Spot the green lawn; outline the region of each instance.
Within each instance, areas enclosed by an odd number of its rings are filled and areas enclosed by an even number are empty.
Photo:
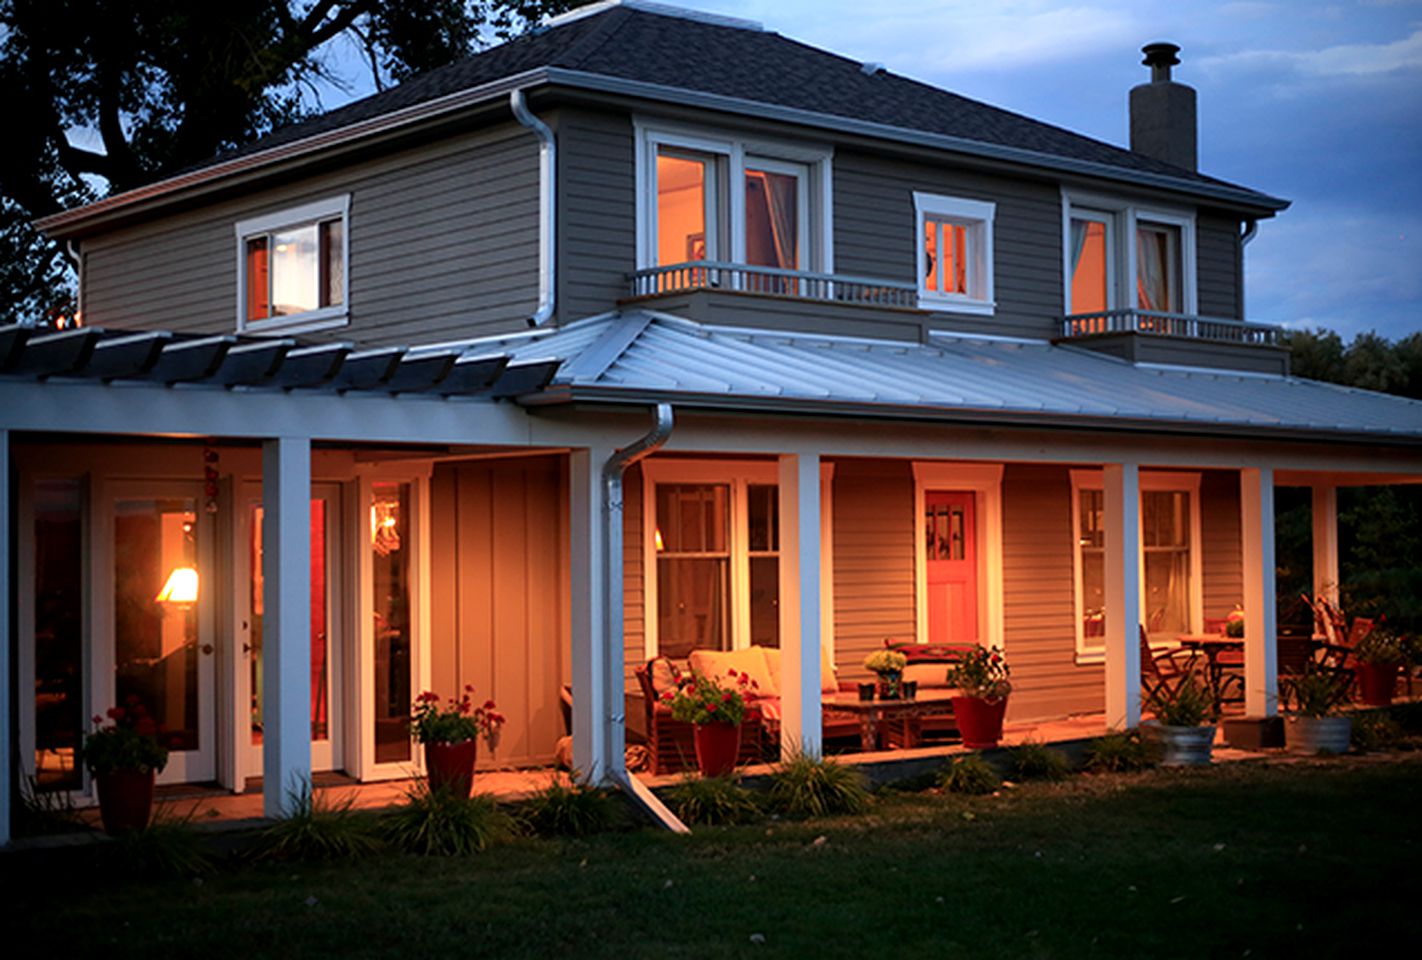
[[[1415,910],[1422,904],[1417,857],[1422,814],[1422,757],[1402,754],[1288,764],[1219,766],[1205,771],[1074,778],[1062,784],[1028,785],[985,798],[884,794],[866,818],[700,830],[690,839],[647,830],[574,841],[521,840],[471,860],[419,859],[395,855],[341,866],[263,865],[227,869],[204,880],[118,885],[89,877],[39,883],[4,869],[7,956],[202,957],[390,956],[593,957],[1008,957],[1329,956],[1350,954],[1372,945],[1415,943]]]

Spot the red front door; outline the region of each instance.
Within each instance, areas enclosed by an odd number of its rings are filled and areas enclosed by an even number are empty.
[[[925,494],[926,580],[929,642],[935,644],[969,644],[978,642],[977,591],[977,565],[975,541],[975,494],[967,491],[930,491]]]

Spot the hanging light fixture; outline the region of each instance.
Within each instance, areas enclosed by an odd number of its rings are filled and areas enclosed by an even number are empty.
[[[163,587],[154,599],[159,603],[190,604],[198,602],[199,576],[195,567],[177,567],[172,570]]]

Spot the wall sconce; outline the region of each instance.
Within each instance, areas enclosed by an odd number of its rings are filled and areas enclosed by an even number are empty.
[[[655,530],[654,537],[655,551],[660,552],[665,550],[662,532],[658,526]]]
[[[186,604],[196,603],[198,599],[199,577],[197,570],[192,567],[178,567],[173,569],[163,587],[154,599],[161,603]]]

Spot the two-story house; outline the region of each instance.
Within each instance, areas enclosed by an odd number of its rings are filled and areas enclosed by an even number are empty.
[[[1291,377],[1278,329],[1245,320],[1242,259],[1255,229],[1287,203],[1196,170],[1194,91],[1172,79],[1173,46],[1147,47],[1151,78],[1131,92],[1131,150],[1096,141],[795,42],[747,22],[628,0],[580,9],[508,43],[278,133],[199,168],[43,221],[42,229],[77,252],[83,325],[73,330],[0,329],[0,647],[0,799],[20,789],[90,793],[73,751],[91,716],[135,696],[160,718],[174,751],[162,780],[243,790],[259,776],[270,814],[286,810],[296,780],[327,769],[365,780],[408,776],[420,763],[407,732],[412,697],[472,684],[510,719],[487,765],[547,765],[564,730],[561,691],[570,686],[574,762],[595,779],[623,779],[623,745],[641,715],[633,667],[697,650],[778,649],[781,742],[813,752],[822,749],[822,688],[864,676],[863,657],[888,641],[1000,645],[1014,668],[1013,717],[1100,714],[1113,727],[1140,721],[1141,631],[1163,644],[1241,606],[1246,619],[1245,708],[1251,717],[1276,711],[1273,501],[1276,486],[1313,488],[1316,585],[1337,585],[1336,488],[1422,479],[1422,405]]]

